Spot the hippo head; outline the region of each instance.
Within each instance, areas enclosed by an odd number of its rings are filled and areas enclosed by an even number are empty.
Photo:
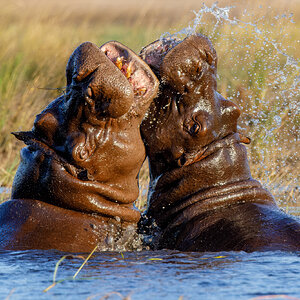
[[[208,145],[214,141],[219,140],[237,131],[237,120],[240,114],[239,108],[233,103],[222,97],[217,91],[217,57],[216,52],[208,38],[202,35],[192,35],[180,42],[176,40],[167,40],[157,41],[145,47],[141,52],[141,56],[152,68],[160,80],[160,90],[157,97],[151,105],[146,117],[143,122],[141,128],[149,159],[152,178],[155,178],[164,172],[193,163],[200,160],[205,156]]]
[[[125,46],[117,42],[108,42],[101,47],[89,42],[84,42],[74,51],[69,60],[66,69],[67,84],[66,93],[52,102],[44,111],[37,116],[32,130],[28,132],[19,132],[14,134],[20,139],[29,144],[36,142],[52,150],[62,158],[76,167],[80,172],[84,169],[97,180],[103,178],[96,178],[101,175],[97,168],[98,164],[102,170],[106,167],[111,169],[113,164],[109,164],[102,158],[107,155],[123,160],[126,154],[122,147],[112,147],[119,137],[126,145],[125,137],[120,136],[126,132],[131,131],[131,138],[136,139],[138,144],[142,141],[132,132],[138,132],[139,125],[157,90],[158,84],[157,80],[146,63],[141,60],[135,53]],[[137,155],[138,159],[143,161],[144,153]]]
[[[82,44],[74,51],[69,60],[66,69],[67,84],[66,93],[63,97],[56,100],[45,109],[35,120],[33,131],[35,137],[57,151],[68,160],[74,162],[77,166],[85,165],[96,151],[103,153],[103,141],[99,136],[99,132],[108,131],[121,131],[126,123],[139,125],[157,89],[157,81],[150,69],[135,53],[125,46],[117,42],[108,42],[101,47],[89,42]],[[102,127],[106,123],[106,130]]]

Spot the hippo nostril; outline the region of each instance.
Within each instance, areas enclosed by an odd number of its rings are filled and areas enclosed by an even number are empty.
[[[177,160],[177,165],[180,167],[184,166],[187,160],[186,159],[185,155],[183,155],[178,159]]]

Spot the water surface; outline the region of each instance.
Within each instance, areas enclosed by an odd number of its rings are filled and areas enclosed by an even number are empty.
[[[42,291],[53,283],[53,273],[57,262],[64,254],[57,251],[0,251],[0,299],[55,299],[121,299],[121,296],[129,296],[133,299],[179,299],[182,295],[183,299],[250,299],[270,295],[285,295],[285,298],[274,298],[278,299],[293,299],[300,296],[300,252],[295,253],[277,252],[256,252],[252,253],[236,252],[208,253],[184,253],[176,251],[150,251],[118,253],[114,252],[105,252],[94,254],[73,281],[72,277],[84,260],[79,258],[65,259],[58,268],[56,280],[64,280],[46,292]]]

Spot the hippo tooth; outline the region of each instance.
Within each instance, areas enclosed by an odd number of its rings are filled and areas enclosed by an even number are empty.
[[[135,94],[139,96],[141,96],[145,94],[147,90],[146,87],[142,87],[144,88],[137,88],[139,89],[135,90]]]
[[[120,70],[122,69],[123,65],[123,61],[124,57],[117,57],[115,64]]]
[[[132,69],[133,63],[132,61],[131,61],[128,66],[126,70],[126,77],[128,80],[131,76],[133,72],[133,67]]]

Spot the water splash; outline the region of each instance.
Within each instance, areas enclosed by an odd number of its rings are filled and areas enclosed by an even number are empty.
[[[212,33],[214,33],[218,26],[225,20],[231,24],[236,24],[236,20],[231,20],[229,17],[230,10],[235,6],[230,6],[221,8],[217,6],[218,2],[214,2],[211,7],[207,6],[204,3],[203,6],[198,12],[194,11],[195,17],[193,21],[188,26],[173,34],[171,34],[168,32],[161,35],[161,39],[165,38],[166,37],[184,37],[195,34],[199,31],[199,27],[202,23],[203,24],[202,20],[205,14],[210,14],[215,17],[216,21],[213,28]]]
[[[219,57],[218,82],[220,92],[230,100],[237,103],[242,107],[243,113],[240,126],[254,141],[248,150],[252,164],[252,170],[254,177],[258,178],[275,194],[285,201],[289,199],[297,205],[297,199],[299,195],[299,176],[296,171],[299,166],[299,162],[297,146],[299,139],[299,121],[300,105],[299,92],[300,74],[299,59],[295,58],[297,41],[291,39],[289,32],[294,26],[293,14],[283,14],[271,16],[272,12],[269,6],[268,11],[268,16],[257,17],[257,10],[253,14],[245,9],[239,16],[232,16],[235,6],[219,7],[216,1],[210,7],[204,4],[198,12],[194,11],[195,17],[188,26],[175,33],[165,32],[160,38],[172,38],[183,39],[188,36],[201,32],[210,38],[216,49]]]

